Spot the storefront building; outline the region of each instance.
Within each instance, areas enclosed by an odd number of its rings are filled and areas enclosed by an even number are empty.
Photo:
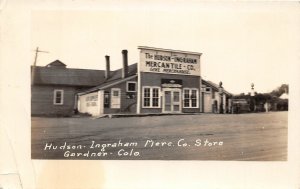
[[[139,47],[140,51],[140,61],[138,67],[138,96],[137,113],[191,113],[189,112],[197,113],[201,112],[200,99],[200,94],[199,89],[201,89],[200,64],[201,53],[155,48],[147,47]]]
[[[223,102],[224,113],[226,113],[228,98],[230,94],[226,91],[219,95],[218,89],[213,83],[201,80],[201,65],[200,61],[201,53],[139,46],[140,56],[139,63],[128,66],[128,58],[127,50],[122,50],[123,58],[123,68],[116,73],[113,79],[108,76],[107,82],[78,94],[78,108],[79,112],[92,114],[94,116],[100,116],[104,114],[118,113],[123,114],[172,114],[189,113],[212,112],[219,113],[218,108],[214,108],[215,101],[219,102]],[[107,72],[109,76],[109,57],[106,57]],[[205,82],[204,89],[201,85]],[[210,92],[205,91],[209,88]]]
[[[127,50],[122,50],[122,68],[112,71],[110,69],[110,56],[105,56],[106,70],[91,70],[67,68],[65,64],[59,61],[55,61],[44,67],[32,66],[33,80],[33,84],[31,88],[31,95],[32,115],[46,115],[69,116],[77,112],[90,114],[93,116],[101,116],[107,114],[173,114],[196,113],[227,113],[230,109],[230,100],[231,94],[215,83],[201,79],[201,53],[185,51],[139,46],[139,62],[134,64],[128,65],[128,54]]]

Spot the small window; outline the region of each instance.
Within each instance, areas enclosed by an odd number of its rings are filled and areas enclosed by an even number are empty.
[[[119,91],[114,90],[113,92],[113,96],[116,97],[120,96],[119,95]]]
[[[127,83],[127,92],[136,92],[136,82],[130,81],[128,82]]]
[[[54,90],[54,97],[53,101],[54,105],[63,105],[63,93],[64,95],[63,90]]]

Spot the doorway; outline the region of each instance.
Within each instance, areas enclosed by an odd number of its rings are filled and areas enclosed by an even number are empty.
[[[121,93],[121,89],[119,88],[112,88],[111,91],[111,108],[113,108],[120,109]]]
[[[182,111],[181,89],[177,88],[163,88],[163,113],[181,113]]]
[[[212,111],[212,102],[211,93],[203,93],[203,97],[204,111],[206,113],[211,113]]]

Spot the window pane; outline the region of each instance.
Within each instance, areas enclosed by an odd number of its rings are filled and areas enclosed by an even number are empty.
[[[150,97],[150,88],[144,88],[144,97]]]
[[[135,90],[136,92],[136,83],[128,83],[128,91],[134,92]]]
[[[62,91],[56,91],[56,96],[57,98],[61,98],[62,93],[60,92]]]
[[[165,104],[170,104],[171,102],[171,93],[172,92],[168,91],[163,92],[165,93]]]
[[[153,94],[153,97],[158,97],[159,95],[158,91],[160,91],[156,88],[153,88],[153,92],[152,90]]]
[[[158,101],[159,103],[159,99],[157,98],[153,98],[152,101],[152,106],[154,107],[158,107],[159,105]]]
[[[196,95],[197,91],[196,90],[192,90],[191,98],[197,98]]]
[[[55,104],[56,103],[58,104],[61,103],[61,98],[56,98]]]
[[[144,98],[144,105],[145,107],[149,107],[150,105],[150,98]]]
[[[184,98],[187,99],[189,98],[189,90],[184,90]]]
[[[197,100],[196,99],[192,99],[192,107],[197,107]]]
[[[173,98],[174,103],[175,102],[179,102],[179,92],[173,92],[174,97]]]
[[[119,96],[119,91],[113,91],[113,96]]]
[[[184,99],[184,107],[189,107],[189,99]]]

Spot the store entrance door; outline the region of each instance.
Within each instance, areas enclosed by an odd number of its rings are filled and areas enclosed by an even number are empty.
[[[163,91],[163,113],[181,113],[182,111],[182,105],[181,107],[182,102],[181,93],[181,89],[177,88],[164,88]]]

